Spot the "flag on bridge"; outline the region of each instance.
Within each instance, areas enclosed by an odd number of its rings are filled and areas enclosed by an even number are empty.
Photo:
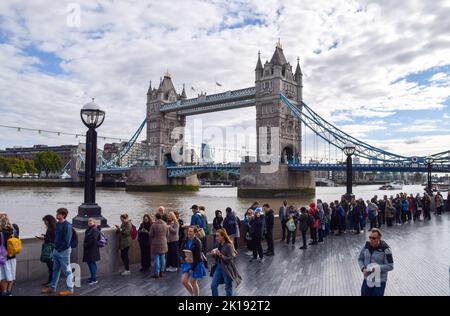
[[[194,87],[191,86],[191,90],[195,92],[197,91],[195,90]]]
[[[223,87],[221,86],[223,85],[218,82],[216,82],[216,85],[220,87]]]

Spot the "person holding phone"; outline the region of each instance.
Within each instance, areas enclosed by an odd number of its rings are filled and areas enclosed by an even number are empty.
[[[53,259],[52,254],[54,247],[55,240],[56,220],[54,216],[50,215],[45,215],[42,219],[46,228],[46,233],[39,236],[34,236],[38,239],[42,240],[43,242],[41,254],[41,261],[47,265],[48,271],[48,278],[46,282],[41,285],[47,288],[50,284],[52,279],[53,267]]]

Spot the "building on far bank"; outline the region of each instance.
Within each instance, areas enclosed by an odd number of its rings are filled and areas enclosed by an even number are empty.
[[[39,145],[35,145],[31,147],[24,147],[16,146],[12,148],[7,148],[4,150],[0,150],[0,157],[33,160],[35,159],[38,153],[49,151],[52,151],[59,155],[62,160],[64,165],[70,161],[72,157],[76,157],[78,153],[85,151],[85,144],[81,144],[77,145],[65,145],[55,146]]]
[[[141,142],[136,142],[126,154],[120,159],[119,164],[122,166],[126,166],[131,164],[135,164],[139,160],[147,156],[148,146],[145,140]],[[122,142],[120,143],[108,143],[104,145],[103,154],[103,158],[106,160],[110,160],[120,153],[121,150],[126,146],[127,142]]]

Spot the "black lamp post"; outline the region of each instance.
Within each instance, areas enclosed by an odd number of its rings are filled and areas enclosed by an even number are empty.
[[[347,188],[345,197],[349,202],[354,196],[352,192],[352,179],[353,175],[352,168],[352,160],[351,156],[355,153],[355,145],[349,142],[344,145],[343,149],[344,153],[347,157],[346,164],[346,180]]]
[[[432,176],[431,178],[432,170],[432,165],[434,161],[434,159],[430,156],[429,156],[425,158],[425,160],[427,167],[427,189],[428,193],[431,193],[432,191]]]
[[[76,228],[87,228],[88,224],[87,223],[89,218],[95,218],[102,227],[107,227],[107,221],[101,214],[101,207],[96,202],[96,179],[97,157],[97,133],[95,129],[103,124],[105,116],[105,112],[92,100],[92,101],[84,105],[80,112],[81,120],[88,129],[86,136],[86,153],[84,179],[84,203],[78,207],[78,215],[73,218],[73,226]]]

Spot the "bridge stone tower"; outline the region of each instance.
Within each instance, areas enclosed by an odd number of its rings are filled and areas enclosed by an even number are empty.
[[[150,161],[154,162],[154,165],[136,165],[131,168],[127,182],[127,190],[132,191],[150,191],[173,190],[197,190],[199,183],[196,175],[187,176],[183,178],[169,179],[167,176],[167,166],[174,163],[171,153],[173,146],[183,138],[186,121],[185,116],[180,116],[176,112],[164,113],[160,111],[162,104],[173,103],[187,98],[184,85],[181,94],[177,94],[176,90],[172,82],[171,76],[167,71],[161,80],[158,89],[152,88],[151,81],[147,93],[147,129],[148,157]],[[177,127],[180,129],[176,136],[171,134]]]
[[[296,69],[294,74],[291,64],[286,60],[280,40],[276,46],[275,51],[270,61],[266,61],[263,67],[259,52],[255,73],[255,82],[256,94],[255,98],[256,108],[257,152],[257,163],[242,163],[238,195],[242,197],[283,197],[305,195],[310,196],[314,191],[313,173],[288,170],[288,163],[300,162],[301,152],[301,140],[302,128],[301,123],[280,100],[280,92],[301,107],[303,85],[302,80],[303,76],[298,58]],[[267,164],[273,165],[269,168]]]
[[[184,86],[181,94],[177,94],[171,79],[171,75],[167,72],[164,77],[160,82],[158,89],[152,89],[151,82],[147,94],[147,141],[149,144],[149,159],[155,161],[156,165],[160,166],[173,163],[171,152],[172,148],[180,138],[172,138],[171,132],[176,128],[180,127],[184,129],[186,122],[185,116],[178,116],[175,112],[169,113],[160,113],[160,106],[165,103],[172,103],[186,98],[186,94]]]
[[[270,128],[274,127],[279,129],[279,140],[278,144],[274,143],[278,140],[273,140],[273,145],[279,145],[280,163],[285,163],[298,160],[301,155],[301,123],[281,101],[279,94],[282,93],[291,100],[298,102],[302,101],[302,73],[298,59],[297,62],[297,67],[294,75],[291,64],[286,60],[280,41],[278,42],[274,53],[270,61],[266,61],[263,67],[262,65],[259,53],[255,74],[256,100],[256,122],[258,147],[258,160],[264,161],[261,156],[274,152],[274,148],[271,148],[268,141],[267,152],[260,152],[261,148],[259,143],[261,131],[266,129],[270,139],[271,133]]]

